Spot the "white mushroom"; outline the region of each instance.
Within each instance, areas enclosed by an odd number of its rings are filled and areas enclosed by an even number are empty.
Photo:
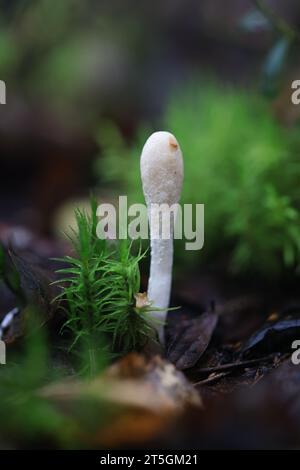
[[[164,323],[166,319],[167,310],[169,306],[172,276],[173,252],[174,220],[168,208],[179,201],[183,179],[183,163],[182,154],[178,143],[175,137],[169,132],[160,131],[154,133],[149,137],[144,146],[141,157],[141,174],[144,194],[148,210],[148,215],[150,224],[151,242],[151,257],[150,274],[148,286],[148,298],[152,305],[160,309],[152,314],[154,319],[158,319],[160,325],[158,328],[159,337],[162,343],[164,339]],[[170,225],[170,233],[168,239],[164,239],[161,233],[157,239],[153,239],[153,233],[155,232],[157,221],[153,220],[153,204],[168,204],[162,211],[163,217],[169,217]]]

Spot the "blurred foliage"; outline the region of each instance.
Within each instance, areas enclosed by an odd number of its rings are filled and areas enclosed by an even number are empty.
[[[181,203],[205,203],[205,245],[201,252],[185,252],[182,244],[174,253],[189,265],[200,258],[216,262],[220,252],[228,254],[228,270],[236,272],[250,271],[263,272],[271,276],[276,274],[283,268],[296,268],[299,262],[300,246],[299,214],[300,202],[299,186],[300,166],[298,161],[299,143],[296,131],[282,129],[272,116],[266,103],[258,96],[250,92],[227,89],[216,85],[194,84],[181,91],[175,93],[171,99],[161,123],[161,127],[175,134],[182,148],[185,167],[185,177]],[[100,126],[98,139],[104,154],[97,164],[99,175],[116,188],[119,194],[128,194],[130,204],[143,200],[139,171],[139,158],[143,144],[153,129],[142,131],[132,147],[126,145],[116,128],[106,123]]]
[[[57,113],[65,113],[70,120],[69,124],[86,124],[93,126],[96,118],[103,113],[120,117],[130,115],[130,111],[133,107],[136,113],[149,103],[140,77],[149,74],[148,61],[153,61],[152,54],[160,36],[165,43],[166,32],[162,26],[172,20],[172,15],[184,10],[184,3],[176,5],[170,0],[165,4],[165,10],[160,12],[158,0],[155,5],[135,0],[103,0],[99,2],[95,0],[65,0],[61,3],[50,0],[15,1],[5,3],[0,10],[0,62],[1,78],[9,84],[11,99],[20,100],[26,106],[32,104]],[[157,39],[151,33],[153,27],[157,29]],[[169,9],[171,15],[166,15]]]
[[[55,356],[47,337],[45,327],[41,328],[37,319],[32,312],[28,324],[27,332],[22,343],[16,348],[8,351],[7,364],[0,367],[0,448],[4,449],[25,448],[84,448],[97,432],[99,432],[114,412],[111,406],[103,403],[103,397],[100,387],[94,395],[90,397],[80,393],[74,398],[68,400],[68,406],[64,406],[45,392],[46,388],[61,384],[68,383],[78,375],[78,371],[73,371],[72,377],[65,367]]]
[[[70,0],[55,3],[51,0],[25,1],[19,0],[3,6],[0,13],[0,62],[1,78],[9,83],[11,96],[13,96],[13,91],[23,98],[38,102],[40,106],[44,106],[57,112],[85,109],[85,114],[72,117],[76,121],[88,122],[107,104],[106,97],[110,92],[117,92],[121,84],[119,78],[122,74],[126,53],[122,57],[121,37],[124,31],[131,30],[126,21],[125,27],[114,18],[107,2]],[[90,109],[90,102],[97,97],[99,109],[95,106]],[[113,101],[113,96],[109,95],[108,101]],[[126,41],[131,41],[128,33]]]
[[[12,259],[4,248],[0,245],[0,276],[7,289],[14,295],[16,304],[20,307],[16,328],[16,337],[12,336],[5,330],[4,336],[6,343],[6,364],[0,366],[0,448],[54,447],[59,448],[82,446],[80,434],[84,429],[87,434],[96,428],[99,430],[106,419],[108,407],[103,408],[102,397],[100,391],[97,399],[78,396],[74,410],[69,411],[60,407],[42,393],[44,387],[66,378],[82,376],[82,367],[76,367],[76,361],[66,357],[56,335],[54,346],[48,338],[47,305],[37,300],[41,295],[25,300],[22,281],[25,275],[24,271],[31,266],[27,264],[12,264]],[[108,362],[108,354],[103,347],[94,373],[102,371]],[[90,351],[86,344],[82,344],[81,357],[87,367]],[[34,291],[37,287],[36,282],[30,286]],[[100,336],[97,342],[102,344]],[[89,413],[92,407],[93,414]]]
[[[272,32],[272,38],[271,45],[263,61],[261,74],[262,90],[266,95],[274,97],[279,93],[284,80],[284,76],[288,69],[287,65],[292,66],[298,61],[300,38],[300,34],[293,24],[291,24],[266,2],[263,0],[252,0],[253,6],[239,21],[240,28],[247,33],[251,33],[256,34],[262,31]]]
[[[32,442],[43,444],[47,439],[49,444],[55,441],[59,445],[65,445],[68,440],[68,435],[72,430],[68,419],[39,395],[38,389],[50,380],[57,379],[61,374],[49,365],[48,343],[45,334],[45,330],[39,327],[34,315],[30,315],[25,343],[19,352],[8,353],[7,364],[0,367],[0,446],[18,444],[19,446],[28,445]]]

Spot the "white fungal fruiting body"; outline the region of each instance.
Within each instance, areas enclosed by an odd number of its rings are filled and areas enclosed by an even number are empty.
[[[172,275],[174,220],[169,210],[172,205],[178,203],[181,191],[183,179],[183,163],[182,154],[178,143],[175,137],[169,132],[160,131],[153,134],[149,137],[144,146],[141,157],[141,172],[144,195],[147,205],[150,224],[151,240],[151,256],[150,275],[148,287],[148,299],[153,305],[161,310],[152,313],[154,318],[158,319],[161,325],[158,329],[160,340],[163,341],[163,324],[165,320],[170,298]],[[162,217],[169,217],[170,223],[170,233],[168,238],[164,240],[160,233],[160,237],[156,239],[152,238],[156,228],[154,224],[160,223],[159,220],[154,221],[152,216],[153,204],[166,204],[167,206],[162,211]]]

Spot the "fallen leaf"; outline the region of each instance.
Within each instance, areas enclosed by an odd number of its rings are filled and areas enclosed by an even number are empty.
[[[51,285],[52,278],[50,273],[31,263],[25,258],[15,252],[13,248],[6,250],[0,244],[0,276],[3,280],[6,286],[6,290],[10,292],[14,299],[16,308],[11,310],[18,310],[18,314],[13,316],[8,324],[5,319],[10,317],[10,311],[0,315],[0,323],[5,322],[5,330],[1,332],[6,343],[12,343],[24,334],[29,313],[35,311],[39,313],[40,317],[40,323],[43,324],[51,318],[56,307],[51,300],[57,295],[56,287]]]
[[[252,357],[264,355],[276,352],[280,352],[291,351],[291,345],[294,340],[300,338],[300,318],[295,317],[293,318],[284,318],[274,322],[268,322],[250,337],[243,347],[241,353],[242,356]]]
[[[43,395],[58,397],[62,399],[76,397],[85,395],[123,406],[131,406],[135,408],[143,408],[153,412],[173,412],[177,413],[187,406],[201,406],[201,398],[186,377],[169,362],[157,356],[149,360],[143,356],[136,353],[132,353],[115,363],[102,374],[89,382],[70,379],[66,381],[48,386],[43,391]]]
[[[186,377],[170,363],[158,356],[149,360],[145,357],[136,353],[132,353],[120,360],[107,369],[104,373],[89,381],[82,381],[71,378],[45,387],[40,391],[40,395],[58,406],[67,413],[77,408],[80,402],[88,400],[93,401],[93,407],[102,409],[107,413],[102,423],[91,423],[92,432],[87,429],[79,422],[78,427],[81,431],[80,438],[93,445],[104,445],[110,447],[134,444],[150,439],[165,431],[177,416],[181,416],[185,410],[192,408],[202,409],[202,401],[200,395]]]
[[[178,331],[168,348],[167,356],[170,361],[175,364],[177,369],[182,370],[193,367],[198,361],[209,345],[211,338],[217,324],[218,316],[215,312],[206,313],[206,311],[197,318],[183,322],[182,323],[182,329]]]
[[[33,265],[17,253],[11,248],[9,251],[9,256],[19,276],[21,288],[27,304],[35,305],[48,316],[50,316],[53,309],[52,300],[54,297],[54,293],[55,287],[51,284],[50,273],[43,270],[37,266]]]

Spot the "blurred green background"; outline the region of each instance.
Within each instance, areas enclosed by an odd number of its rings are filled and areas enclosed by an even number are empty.
[[[92,188],[101,200],[109,200],[120,194],[128,194],[133,203],[142,200],[139,176],[139,157],[142,146],[149,133],[162,128],[173,132],[180,142],[185,158],[185,180],[182,202],[205,203],[205,246],[201,253],[185,253],[180,242],[176,251],[181,268],[190,268],[200,261],[210,264],[221,260],[222,268],[231,273],[257,271],[266,276],[288,271],[298,272],[300,247],[299,142],[298,121],[300,107],[291,104],[291,81],[300,78],[299,41],[300,6],[298,0],[202,0],[170,0],[149,2],[137,0],[63,0],[1,0],[0,5],[0,78],[7,84],[7,104],[0,107],[0,208],[1,226],[21,225],[44,235],[57,234],[68,225],[74,204],[83,204]]]

